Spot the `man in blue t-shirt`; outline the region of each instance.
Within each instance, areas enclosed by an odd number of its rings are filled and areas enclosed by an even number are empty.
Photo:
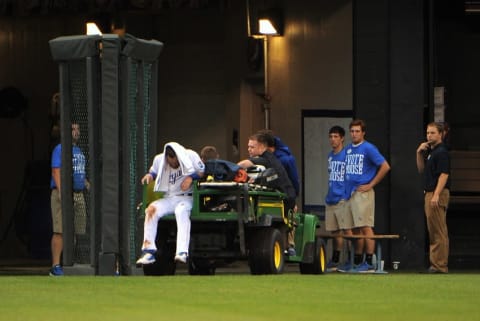
[[[346,190],[346,194],[349,199],[347,208],[351,213],[354,225],[353,234],[369,236],[373,235],[375,200],[374,186],[378,184],[388,172],[390,170],[390,166],[374,145],[365,140],[365,136],[366,126],[364,121],[358,119],[352,121],[349,126],[352,142],[345,148],[346,154],[345,186]],[[372,239],[358,239],[355,246],[354,269],[357,272],[375,272],[372,261],[376,241]],[[363,253],[367,254],[364,262],[363,258]]]
[[[348,259],[345,265],[339,267],[340,254],[343,248],[343,234],[348,235],[352,235],[353,222],[351,215],[347,215],[346,209],[347,199],[345,188],[345,159],[346,155],[344,147],[344,142],[345,130],[340,126],[333,126],[329,131],[329,142],[332,149],[328,155],[328,171],[329,177],[327,194],[325,198],[326,207],[325,212],[325,227],[326,231],[331,232],[333,236],[333,251],[331,260],[327,264],[327,271],[332,272],[340,269],[350,270]]]
[[[52,174],[50,186],[52,191],[51,194],[51,207],[52,213],[53,233],[51,241],[52,263],[52,267],[50,271],[50,275],[55,276],[59,276],[63,275],[63,270],[60,262],[61,254],[63,250],[63,230],[61,200],[61,172],[62,149],[60,143],[54,149],[52,153],[51,165],[52,169]],[[81,150],[77,145],[80,135],[80,126],[76,123],[72,123],[72,178],[74,219],[75,235],[83,235],[86,231],[86,206],[83,193],[84,189],[89,188],[89,184],[86,178],[86,160],[85,156]]]

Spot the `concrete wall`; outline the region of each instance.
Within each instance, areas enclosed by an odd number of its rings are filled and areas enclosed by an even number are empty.
[[[166,45],[159,62],[159,124],[158,141],[159,149],[168,141],[178,141],[196,150],[207,144],[216,145],[222,157],[235,161],[247,156],[246,145],[248,136],[265,125],[262,101],[258,94],[263,89],[263,69],[253,71],[248,67],[246,10],[242,2],[233,1],[223,9],[193,10],[177,10],[150,12],[126,12],[122,15],[128,32],[139,38],[160,40]],[[270,38],[269,51],[271,109],[271,127],[290,147],[301,165],[301,109],[350,109],[352,105],[352,10],[350,1],[284,1],[286,29],[283,37]],[[58,91],[58,66],[52,61],[48,45],[49,40],[60,36],[84,33],[84,16],[49,16],[38,14],[27,17],[0,17],[0,87],[15,86],[28,100],[28,109],[22,117],[11,119],[0,119],[0,149],[5,156],[0,159],[0,172],[2,179],[0,183],[0,233],[4,233],[12,217],[16,203],[21,195],[26,165],[31,161],[50,161],[50,132],[52,123],[49,115],[52,95]],[[2,256],[16,255],[18,249],[2,242],[1,247]],[[14,230],[10,229],[7,239],[15,239]],[[233,145],[235,133],[238,133],[238,146]]]
[[[350,1],[320,1],[312,2],[306,1],[302,3],[289,1],[287,5],[286,28],[284,37],[275,37],[271,39],[269,51],[270,55],[270,84],[272,100],[271,107],[271,127],[292,149],[300,165],[302,160],[301,151],[301,110],[308,109],[352,110],[352,84],[352,7]]]

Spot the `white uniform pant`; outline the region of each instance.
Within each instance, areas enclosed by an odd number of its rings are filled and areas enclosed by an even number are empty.
[[[174,213],[175,215],[177,226],[177,231],[176,254],[183,252],[188,253],[190,238],[190,234],[191,224],[190,217],[193,201],[192,196],[171,196],[154,201],[149,206],[156,207],[152,217],[150,217],[145,212],[144,235],[144,240],[142,250],[157,250],[155,242],[158,224],[158,220],[168,214]]]

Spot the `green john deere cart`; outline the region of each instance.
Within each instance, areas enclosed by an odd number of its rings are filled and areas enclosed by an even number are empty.
[[[247,260],[251,274],[279,274],[283,272],[285,263],[298,263],[301,274],[324,274],[326,269],[325,240],[317,236],[320,223],[317,215],[291,212],[286,213],[283,202],[285,194],[256,184],[229,182],[195,182],[193,192],[193,206],[191,214],[191,237],[188,264],[188,270],[190,275],[214,275],[217,267],[224,266],[238,260]],[[155,263],[143,266],[144,275],[175,275],[176,264],[174,260],[176,243],[176,222],[173,214],[164,217],[159,221],[156,242],[157,250]],[[142,212],[151,201],[158,199],[162,195],[152,191],[153,184],[145,185]],[[287,234],[293,229],[294,233],[296,256],[289,256],[286,250]]]

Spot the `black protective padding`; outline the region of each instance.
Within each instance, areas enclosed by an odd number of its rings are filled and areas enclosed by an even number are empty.
[[[86,59],[87,73],[87,87],[88,115],[88,133],[89,141],[88,148],[90,168],[89,178],[90,186],[90,202],[88,206],[90,213],[90,261],[92,266],[96,266],[98,258],[97,253],[98,244],[100,244],[101,207],[100,206],[102,181],[101,176],[102,163],[101,158],[101,102],[101,87],[100,70],[101,66],[100,59],[97,55],[96,57],[90,57]]]
[[[98,264],[98,275],[109,276],[114,275],[117,271],[117,262],[116,255],[113,253],[102,253],[99,255]]]
[[[71,127],[72,103],[72,95],[69,84],[70,79],[69,74],[69,68],[68,63],[61,63],[59,67],[60,80],[59,80],[61,99],[60,98],[61,138],[62,149],[61,160],[61,187],[62,225],[63,244],[62,261],[63,265],[69,266],[73,264],[73,246],[74,242],[73,238],[74,230],[73,216],[74,210],[73,210],[72,165],[72,131]]]
[[[53,39],[49,41],[50,48],[53,60],[58,61],[76,60],[94,56],[98,55],[99,51],[98,44],[102,38],[101,36],[97,35],[79,35],[77,36],[64,36]]]
[[[119,253],[119,218],[121,210],[120,205],[120,152],[119,148],[120,144],[119,85],[119,63],[120,41],[117,35],[104,35],[102,43],[103,47],[102,70],[102,153],[103,157],[102,178],[102,192],[101,207],[102,223],[101,252],[106,253]]]
[[[139,39],[132,36],[133,35],[126,34],[124,38],[126,43],[122,51],[122,54],[136,60],[141,60],[147,62],[152,62],[157,60],[159,56],[163,49],[163,43],[159,41],[155,40],[149,40]]]

